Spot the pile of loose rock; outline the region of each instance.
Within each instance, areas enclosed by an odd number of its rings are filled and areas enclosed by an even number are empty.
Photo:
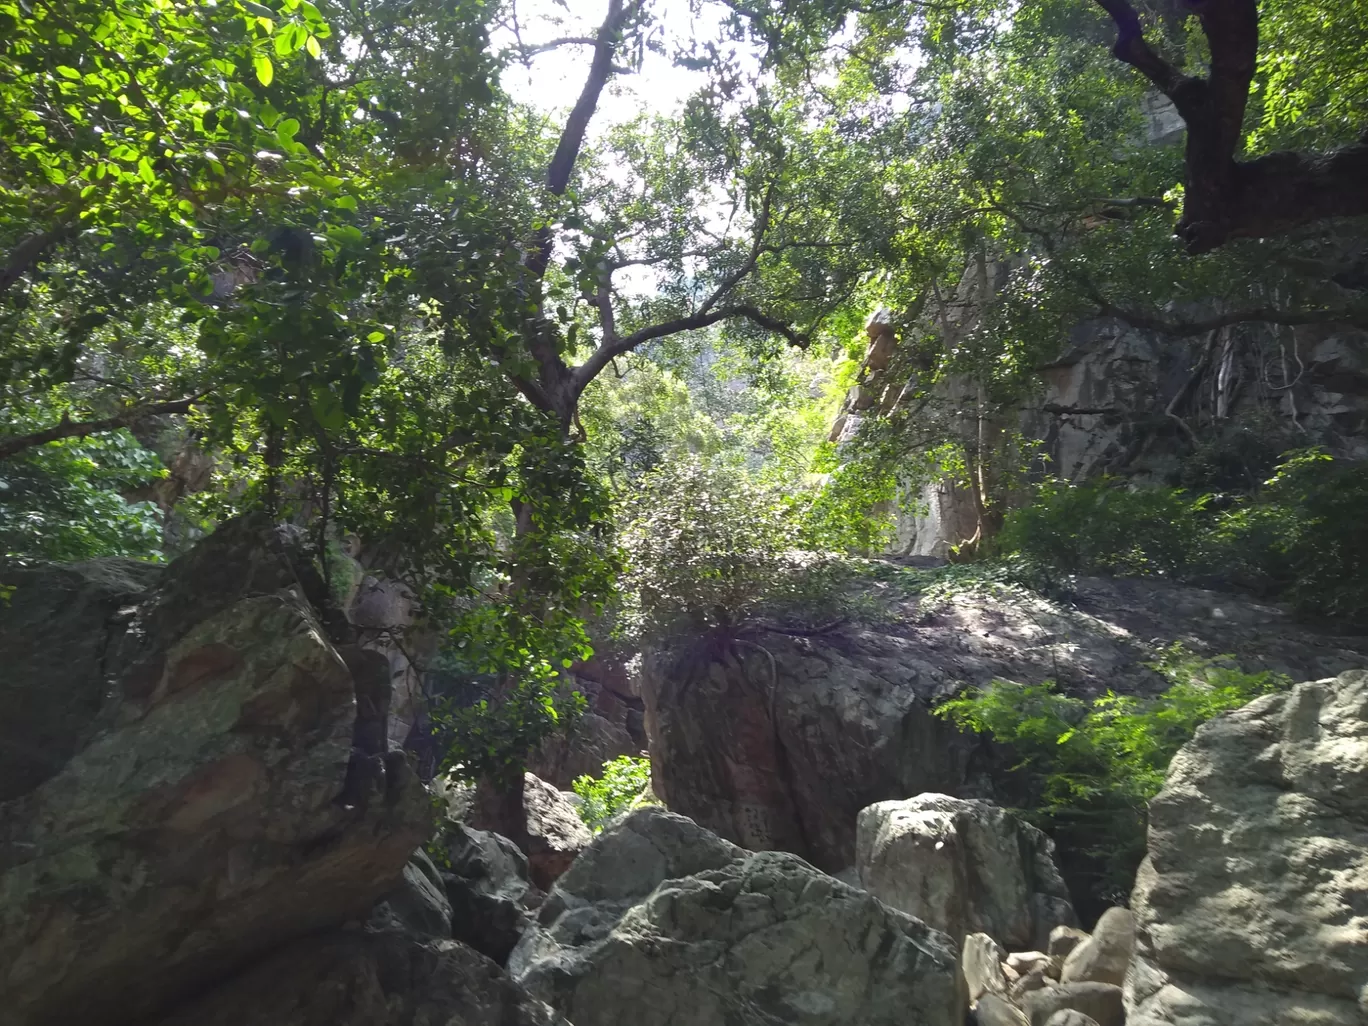
[[[1125,1021],[1122,986],[1134,947],[1135,925],[1130,911],[1115,907],[1102,916],[1091,935],[1072,927],[1059,925],[1052,931],[1045,950],[1007,953],[989,934],[973,933],[965,939],[961,963],[978,1026],[1121,1026]]]

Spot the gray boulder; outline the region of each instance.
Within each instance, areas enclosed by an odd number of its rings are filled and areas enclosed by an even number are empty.
[[[1138,925],[1136,953],[1126,985],[1131,1026],[1281,1026],[1295,1022],[1324,1026],[1361,1026],[1368,1016],[1368,671],[1355,671],[1265,697],[1204,725],[1172,761],[1164,790],[1151,802],[1148,855],[1141,867],[1131,901]]]
[[[1065,958],[1060,978],[1064,983],[1085,981],[1110,983],[1119,986],[1123,983],[1134,950],[1135,940],[1135,923],[1133,914],[1127,909],[1118,907],[1109,909],[1100,918],[1091,936],[1078,943]]]
[[[532,920],[532,911],[544,896],[530,883],[527,857],[510,840],[494,833],[476,830],[460,823],[447,823],[441,839],[447,856],[441,875],[452,911],[453,936],[503,965]]]
[[[989,993],[980,998],[972,1010],[972,1019],[975,1026],[1030,1026],[1024,1012],[1016,1005],[997,994]]]
[[[404,870],[401,884],[372,911],[368,924],[375,928],[402,931],[418,937],[441,939],[450,939],[452,935],[452,911],[441,876],[429,856],[421,849],[414,852]]]
[[[529,772],[525,778],[524,802],[529,836],[528,859],[531,878],[544,891],[568,869],[575,859],[591,842],[593,835],[580,817],[572,795],[563,792]]]
[[[358,702],[367,660],[330,642],[321,607],[311,602],[318,581],[290,535],[258,517],[229,522],[159,574],[151,591],[137,591],[152,576],[121,561],[6,576],[18,590],[0,609],[5,789],[0,795],[0,1007],[15,1026],[92,1021],[108,1024],[138,1020],[224,976],[275,945],[364,915],[400,880],[404,865],[430,829],[431,808],[401,753],[364,749]],[[10,746],[32,716],[38,749]]]
[[[605,1026],[774,1026],[786,1023],[820,1026],[858,1022],[867,1026],[960,1026],[966,1010],[955,954],[948,937],[782,852],[746,853],[675,814],[647,807],[606,829],[555,886],[541,910],[538,927],[525,935],[509,961],[514,978],[574,1022]]]
[[[195,997],[155,1022],[154,1026],[417,1026],[569,1026],[542,1003],[528,997],[494,962],[458,942],[419,938],[394,931],[344,930],[295,942],[222,985]]]
[[[1077,923],[1065,885],[1053,861],[1053,844],[1042,832],[991,803],[925,793],[909,800],[876,803],[861,811],[857,824],[857,864],[862,885],[881,900],[951,935],[959,943],[971,932],[987,933],[1009,950],[1045,948],[1053,927]]]
[[[1036,990],[1024,995],[1022,1005],[1032,1026],[1044,1026],[1061,1011],[1081,1012],[1101,1026],[1124,1026],[1126,1019],[1121,988],[1112,984],[1089,982],[1073,982]]]

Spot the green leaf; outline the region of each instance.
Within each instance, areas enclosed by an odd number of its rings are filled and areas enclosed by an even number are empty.
[[[138,176],[149,185],[155,183],[156,179],[156,175],[151,162],[145,155],[138,161]]]
[[[306,41],[306,48],[309,55],[315,59],[321,59],[321,46],[317,37],[313,35],[309,35]]]
[[[269,57],[263,54],[256,54],[253,59],[257,79],[263,87],[269,86],[273,80],[274,72],[273,64]]]

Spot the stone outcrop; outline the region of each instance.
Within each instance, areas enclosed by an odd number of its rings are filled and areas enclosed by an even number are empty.
[[[1164,790],[1151,802],[1148,855],[1139,872],[1131,903],[1138,924],[1137,949],[1125,986],[1130,1026],[1281,1026],[1300,1022],[1325,1026],[1361,1025],[1368,1016],[1368,671],[1356,671],[1263,698],[1204,725],[1172,761]]]
[[[570,800],[574,798],[528,772],[525,782],[524,803],[527,816],[529,843],[527,854],[531,880],[545,891],[563,874],[591,841],[593,835],[580,817],[576,805]]]
[[[443,879],[430,857],[423,850],[414,853],[405,867],[400,885],[372,910],[368,923],[375,928],[409,933],[414,936],[451,940],[453,933],[453,914]]]
[[[154,1026],[415,1026],[419,1024],[462,1026],[568,1026],[541,1003],[527,997],[492,961],[456,941],[414,938],[401,932],[350,929],[298,941],[222,985],[196,997],[155,1022]]]
[[[960,945],[970,933],[985,933],[1007,949],[1044,948],[1054,927],[1077,923],[1064,883],[1053,861],[1053,844],[1042,832],[989,802],[956,799],[940,794],[924,794],[910,800],[879,802],[861,811],[857,826],[857,866],[862,886],[879,899],[950,935]]]
[[[6,576],[18,589],[0,611],[0,660],[5,666],[0,822],[0,1007],[15,1026],[88,1021],[104,1024],[136,1021],[294,938],[362,915],[395,885],[432,820],[427,800],[402,756],[375,742],[368,718],[385,712],[359,697],[373,668],[365,653],[332,644],[316,578],[291,535],[251,517],[229,523],[159,574],[117,560]]]
[[[995,776],[1007,763],[981,740],[962,736],[930,712],[934,704],[963,687],[1003,679],[1031,683],[1053,678],[1073,694],[1153,693],[1165,684],[1147,665],[1175,640],[1208,655],[1235,652],[1247,669],[1273,669],[1299,679],[1319,678],[1368,663],[1368,639],[1322,636],[1275,607],[1162,581],[1079,579],[1069,605],[1018,592],[968,591],[924,609],[908,591],[889,586],[877,596],[889,613],[880,623],[840,625],[805,636],[763,632],[741,645],[705,640],[645,657],[642,677],[655,790],[668,807],[750,850],[788,850],[835,874],[854,863],[856,816],[871,803],[932,791],[968,798],[995,798]]]
[[[648,807],[606,828],[557,884],[541,909],[538,927],[524,936],[509,961],[515,978],[574,1022],[605,1026],[765,1026],[859,1022],[868,1026],[960,1026],[965,1011],[954,949],[944,935],[784,853],[746,853],[675,814]]]
[[[441,837],[447,860],[440,873],[452,910],[453,936],[503,965],[532,920],[532,912],[544,896],[530,882],[527,856],[510,841],[498,834],[476,830],[460,823],[448,823]]]
[[[1130,910],[1123,908],[1111,908],[1100,918],[1091,935],[1073,947],[1063,962],[1060,974],[1060,982],[1099,982],[1119,985],[1123,983],[1134,951],[1135,935],[1134,917]]]

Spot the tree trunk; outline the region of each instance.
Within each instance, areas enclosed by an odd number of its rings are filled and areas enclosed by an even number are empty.
[[[478,829],[493,831],[511,840],[526,854],[530,840],[524,803],[525,791],[525,775],[521,771],[505,776],[482,778],[477,782],[475,796],[470,818],[471,824]]]

